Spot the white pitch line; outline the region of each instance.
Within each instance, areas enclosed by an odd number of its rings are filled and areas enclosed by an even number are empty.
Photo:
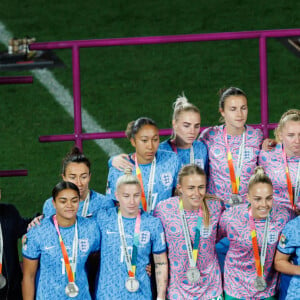
[[[52,72],[46,69],[36,69],[31,71],[34,76],[35,76],[54,98],[56,102],[60,104],[69,115],[74,119],[73,99],[69,91],[61,84],[56,80]],[[106,130],[98,124],[94,118],[82,107],[82,117],[83,129],[87,132],[106,132]],[[108,156],[112,156],[124,152],[118,145],[116,145],[112,139],[105,139],[101,140],[93,140]],[[13,36],[6,28],[4,24],[0,21],[0,40],[4,45],[8,46],[8,42]]]

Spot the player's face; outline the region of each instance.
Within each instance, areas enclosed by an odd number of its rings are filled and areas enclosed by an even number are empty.
[[[194,175],[190,175],[183,177],[181,183],[177,185],[177,188],[180,194],[180,198],[182,199],[183,203],[185,209],[190,210],[195,209],[199,209],[203,201],[206,191],[206,177],[202,175],[192,174]]]
[[[272,207],[273,201],[273,190],[271,185],[266,183],[258,183],[254,185],[253,185],[249,191],[248,194],[248,199],[251,205],[252,213],[254,218],[259,219],[265,219],[269,213]]]
[[[123,216],[126,217],[132,218],[137,216],[141,199],[141,189],[139,185],[135,184],[122,184],[118,189],[116,192],[116,197],[119,202],[121,211]]]
[[[74,183],[78,188],[80,192],[80,200],[85,200],[88,194],[89,190],[89,184],[91,177],[90,171],[88,167],[83,163],[78,163],[72,162],[67,165],[65,172],[66,173],[62,175],[62,177],[64,181],[68,181]]]
[[[151,163],[153,160],[158,148],[159,144],[159,132],[158,130],[155,126],[151,125],[144,125],[138,132],[135,136],[135,137],[131,139],[131,144],[136,148],[136,152],[138,163],[145,164]]]
[[[71,220],[76,219],[76,215],[79,207],[79,197],[76,191],[71,189],[65,189],[61,191],[60,191],[53,202],[53,204],[56,210],[56,214],[59,221],[59,219],[67,220]]]
[[[199,134],[200,128],[200,117],[199,113],[191,111],[186,111],[188,112],[181,112],[179,115],[177,120],[173,120],[173,129],[175,133],[176,137],[176,140],[179,139],[179,144],[181,144],[184,146],[190,147],[195,140]]]
[[[279,137],[281,141],[288,156],[299,156],[300,154],[300,121],[287,121],[279,134]]]
[[[239,131],[244,128],[244,126],[247,120],[248,111],[247,100],[245,96],[241,95],[233,95],[226,98],[224,105],[224,110],[220,109],[220,112],[223,117],[224,118],[226,127],[228,132],[232,131],[234,132]]]

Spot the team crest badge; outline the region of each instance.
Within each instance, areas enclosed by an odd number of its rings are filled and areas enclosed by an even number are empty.
[[[211,235],[212,229],[212,225],[210,225],[207,227],[201,226],[201,231],[200,229],[201,233],[201,237],[206,238],[207,238]]]
[[[165,173],[161,174],[161,180],[164,186],[168,187],[172,184],[173,180],[172,175],[170,172]]]
[[[278,237],[279,233],[277,232],[270,231],[269,233],[268,240],[268,244],[274,244],[278,241]]]
[[[89,243],[88,239],[79,239],[79,247],[80,251],[85,252],[87,252],[89,249]]]
[[[150,232],[148,231],[142,231],[141,233],[140,231],[140,235],[139,242],[144,245],[148,243],[150,240]]]

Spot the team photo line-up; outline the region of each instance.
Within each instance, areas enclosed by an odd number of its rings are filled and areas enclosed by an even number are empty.
[[[199,109],[188,101],[184,95],[178,97],[174,103],[172,121],[173,135],[161,144],[157,124],[151,119],[143,116],[129,123],[126,130],[126,135],[134,149],[131,154],[121,154],[110,158],[106,194],[102,195],[89,187],[91,176],[91,162],[77,147],[73,147],[62,161],[62,180],[53,188],[51,197],[44,202],[43,214],[33,219],[25,219],[21,217],[15,207],[9,204],[1,204],[0,227],[0,297],[11,299],[165,299],[300,299],[300,157],[300,109],[290,109],[283,113],[275,130],[275,139],[264,139],[261,130],[246,125],[248,110],[246,94],[239,88],[231,87],[220,91],[219,108],[222,125],[211,127],[200,133],[201,118]],[[20,267],[16,240],[22,237],[23,271]]]

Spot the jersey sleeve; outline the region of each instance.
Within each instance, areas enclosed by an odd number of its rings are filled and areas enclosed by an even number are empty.
[[[222,238],[227,236],[227,215],[228,211],[223,211],[223,212],[220,218],[218,226],[217,241],[221,240]]]
[[[28,233],[23,236],[22,241],[22,254],[24,257],[32,260],[39,259],[41,254],[41,250],[39,240],[40,242],[41,237],[39,233],[39,228],[41,227],[35,227],[31,229],[30,229]]]
[[[297,217],[298,221],[298,223],[293,222],[297,219],[292,220],[291,222],[287,223],[282,232],[279,241],[277,248],[279,251],[285,254],[289,255],[293,254],[296,250],[297,247],[299,247],[299,238],[297,241],[297,236],[299,235],[298,230],[299,227],[297,228],[294,226],[299,224],[299,217]]]
[[[153,220],[151,220],[151,221],[154,226],[151,234],[152,248],[152,252],[155,254],[160,254],[166,251],[166,245],[165,236],[163,228],[161,221],[157,218],[152,216]]]
[[[43,206],[43,213],[45,217],[53,216],[52,215],[56,212],[52,202],[52,198],[50,198],[46,200]]]
[[[112,199],[117,200],[115,199],[116,183],[118,178],[120,177],[121,173],[121,172],[116,169],[117,168],[111,167],[109,170],[109,172],[107,182],[106,195],[111,197]]]
[[[101,233],[99,225],[97,223],[96,218],[95,220],[94,218],[89,220],[91,223],[90,228],[90,232],[94,238],[92,243],[91,246],[91,252],[95,252],[100,250],[101,240]]]

